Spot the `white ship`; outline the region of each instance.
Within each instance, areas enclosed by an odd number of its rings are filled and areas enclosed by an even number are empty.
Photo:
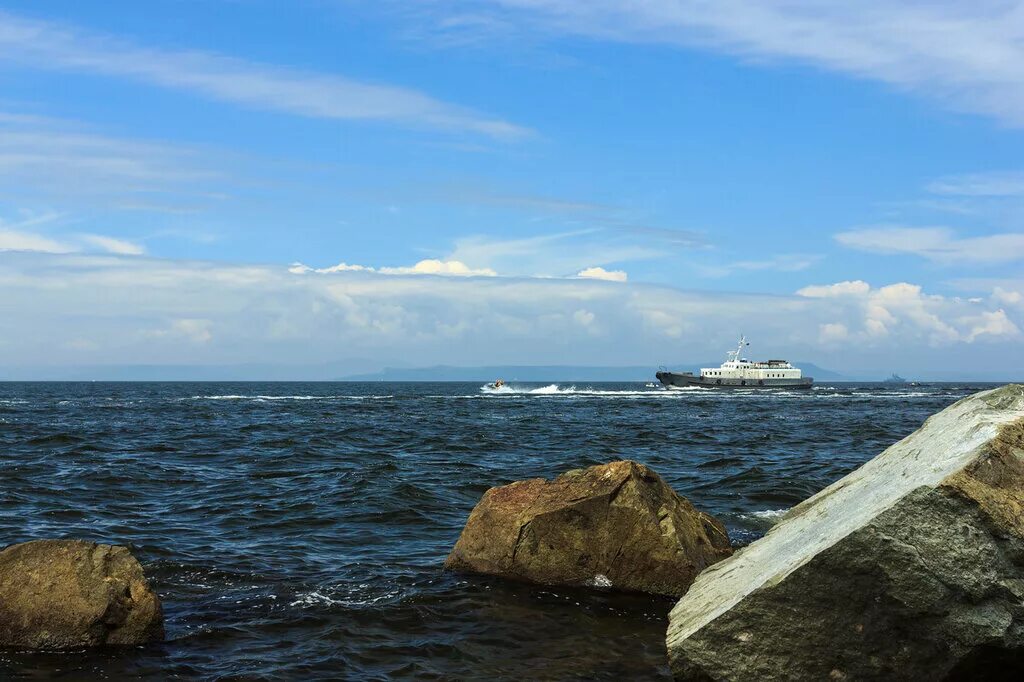
[[[803,376],[801,369],[795,367],[785,360],[770,360],[762,362],[752,362],[742,356],[745,347],[750,344],[741,336],[737,350],[727,352],[727,360],[717,368],[701,368],[699,377],[690,372],[671,372],[666,370],[658,371],[655,376],[663,385],[670,389],[677,389],[693,387],[722,388],[743,388],[756,389],[781,388],[804,389],[810,388],[814,378]]]

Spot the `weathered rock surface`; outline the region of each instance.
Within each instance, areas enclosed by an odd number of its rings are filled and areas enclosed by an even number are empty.
[[[499,576],[544,584],[592,585],[676,596],[684,594],[700,570],[732,554],[725,527],[712,516],[698,511],[648,467],[631,461],[616,462],[568,472],[551,481],[531,479],[488,490],[474,508],[460,537],[445,563],[446,569]]]
[[[0,646],[45,649],[63,649],[109,645],[136,645],[164,638],[161,602],[148,585],[139,563],[127,548],[76,540],[38,540],[10,546],[0,552]]]
[[[678,680],[860,680],[1024,679],[1024,386],[1012,385],[970,396],[928,419],[923,427],[849,475],[792,509],[765,537],[704,572],[671,612],[667,640],[671,669]]]

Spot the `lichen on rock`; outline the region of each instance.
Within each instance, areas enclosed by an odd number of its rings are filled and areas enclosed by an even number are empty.
[[[0,646],[30,649],[69,649],[110,645],[136,645],[162,639],[164,632],[160,599],[150,588],[139,563],[127,548],[78,540],[38,540],[10,546],[0,552]]]
[[[648,467],[631,461],[618,461],[603,465],[569,471],[551,481],[536,478],[489,489],[474,508],[461,535],[444,565],[449,570],[493,575],[537,583],[586,586],[678,596],[684,593],[700,570],[732,554],[726,530],[713,516],[698,511]]]

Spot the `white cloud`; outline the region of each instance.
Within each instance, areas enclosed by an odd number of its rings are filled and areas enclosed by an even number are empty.
[[[699,265],[695,268],[706,277],[725,277],[733,274],[738,271],[761,271],[794,272],[805,270],[821,259],[821,256],[804,254],[781,254],[777,256],[760,260],[737,261],[715,265]]]
[[[534,35],[542,31],[571,33],[603,40],[656,43],[708,49],[759,62],[769,59],[793,61],[856,77],[876,80],[942,101],[954,109],[990,115],[1013,125],[1024,125],[1024,72],[1018,66],[1024,62],[1024,12],[1017,3],[988,0],[967,4],[951,0],[923,3],[908,0],[825,3],[814,0],[765,0],[760,2],[681,0],[489,0],[495,16],[489,24],[515,26]],[[440,12],[448,11],[448,4],[437,4]]]
[[[1012,290],[997,286],[993,290],[992,297],[996,302],[1011,306],[1018,306],[1024,304],[1024,294],[1019,291]]]
[[[211,341],[213,337],[211,331],[212,321],[203,319],[182,318],[173,320],[164,328],[143,331],[141,336],[149,338],[162,338],[179,339],[198,344],[205,344]]]
[[[488,268],[471,268],[461,261],[453,260],[424,259],[411,266],[389,267],[374,267],[350,264],[342,262],[334,266],[322,268],[312,268],[301,263],[295,263],[287,269],[293,274],[305,274],[311,272],[321,274],[348,272],[374,272],[387,275],[427,275],[470,276],[483,276],[492,277],[497,276],[496,272]]]
[[[628,278],[627,272],[620,270],[606,270],[601,267],[590,267],[579,271],[576,275],[578,278],[603,280],[617,282],[626,282]]]
[[[816,298],[826,298],[840,296],[862,296],[867,294],[870,290],[870,285],[864,281],[858,280],[852,281],[845,281],[827,285],[813,285],[805,287],[797,291],[797,295]]]
[[[101,235],[89,234],[84,234],[81,238],[87,243],[110,253],[122,255],[141,255],[145,253],[145,247],[126,240]]]
[[[417,274],[467,276],[487,276],[492,277],[498,275],[495,271],[489,268],[474,269],[457,260],[424,259],[418,262],[411,267],[383,267],[378,270],[384,274],[398,274],[402,275]]]
[[[34,194],[47,196],[47,201],[96,196],[111,196],[128,205],[137,202],[142,193],[191,191],[197,195],[195,186],[202,185],[208,199],[210,182],[221,177],[219,173],[199,166],[197,152],[191,149],[158,143],[121,138],[100,134],[72,121],[26,116],[0,111],[0,178],[11,193],[23,197]]]
[[[823,343],[841,342],[846,340],[849,336],[849,331],[845,324],[839,323],[827,323],[820,326],[820,332],[819,337]]]
[[[76,250],[73,246],[56,240],[35,234],[16,230],[4,229],[0,222],[0,251],[34,251],[54,253],[67,253]]]
[[[805,287],[796,292],[798,296],[822,300],[830,306],[833,320],[819,326],[819,340],[829,343],[843,342],[892,343],[898,338],[923,340],[935,347],[961,342],[971,343],[983,336],[994,338],[1012,338],[1020,332],[1003,310],[977,310],[983,302],[925,294],[920,286],[904,282],[873,288],[865,282],[858,280]]]
[[[360,120],[383,120],[410,125],[512,138],[528,134],[526,129],[502,120],[481,115],[467,109],[440,101],[420,92],[406,88],[362,82],[332,74],[305,72],[246,61],[208,52],[163,50],[137,46],[109,36],[89,32],[70,26],[23,18],[7,13],[0,13],[0,59],[32,68],[113,76],[256,108],[315,118]]]
[[[24,228],[55,222],[62,218],[62,214],[52,212],[35,214],[23,211],[25,217],[13,222],[0,219],[0,251],[28,251],[60,254],[91,250],[97,248],[103,251],[123,255],[139,255],[144,253],[144,248],[130,241],[97,234],[87,234],[58,237],[47,236],[25,230]]]
[[[971,325],[966,337],[967,342],[972,342],[981,336],[986,335],[997,337],[1019,337],[1021,333],[1019,328],[1009,319],[1004,310],[999,310],[988,312],[982,312],[979,316],[966,318],[962,322]]]
[[[853,355],[887,357],[908,348],[962,348],[963,344],[1018,344],[1022,312],[989,300],[979,303],[928,294],[916,285],[904,283],[866,290],[855,284],[836,285],[846,296],[774,296],[737,293],[687,291],[627,282],[611,287],[606,282],[575,278],[397,276],[363,270],[296,276],[283,267],[158,259],[144,256],[4,252],[0,254],[0,337],[5,364],[117,363],[124,364],[234,364],[252,362],[327,362],[346,357],[384,364],[415,359],[415,365],[517,363],[546,365],[568,356],[580,364],[658,364],[717,357],[741,330],[751,336],[760,352],[814,360],[827,347],[842,349],[844,366]],[[959,368],[992,356],[960,354]],[[87,340],[88,344],[67,344],[70,339]]]
[[[0,251],[35,251],[53,253],[67,253],[77,250],[74,246],[63,241],[28,231],[25,229],[53,222],[61,218],[61,214],[53,212],[35,213],[23,211],[19,219],[12,221],[0,218]]]
[[[585,269],[632,261],[664,258],[671,253],[663,248],[656,248],[637,244],[635,239],[624,239],[623,235],[602,229],[584,229],[565,232],[513,239],[497,239],[485,236],[473,236],[457,240],[454,249],[446,258],[460,261],[511,275],[564,277]]]
[[[836,241],[846,247],[868,252],[892,255],[903,254],[915,255],[941,264],[984,263],[1002,263],[1024,260],[1024,233],[1006,233],[975,237],[957,237],[951,229],[944,227],[907,227],[895,225],[864,228],[835,234]]]
[[[596,318],[595,314],[584,309],[578,309],[573,314],[573,319],[579,324],[584,327],[590,327],[594,322]]]
[[[1001,197],[1024,196],[1024,172],[1016,171],[995,171],[991,172],[957,175],[940,178],[928,184],[926,189],[931,192],[937,194],[974,197]]]

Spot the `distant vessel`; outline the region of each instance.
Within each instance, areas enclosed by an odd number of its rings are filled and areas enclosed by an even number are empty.
[[[770,360],[763,362],[753,362],[741,357],[744,347],[750,344],[741,336],[737,350],[727,352],[727,361],[717,368],[701,368],[699,377],[690,372],[675,373],[664,370],[656,372],[656,378],[668,389],[679,389],[693,387],[722,388],[787,388],[806,389],[811,387],[814,378],[803,377],[801,369],[794,367],[786,360]]]
[[[890,377],[884,380],[883,383],[890,384],[906,384],[909,382],[904,378],[893,372]]]

